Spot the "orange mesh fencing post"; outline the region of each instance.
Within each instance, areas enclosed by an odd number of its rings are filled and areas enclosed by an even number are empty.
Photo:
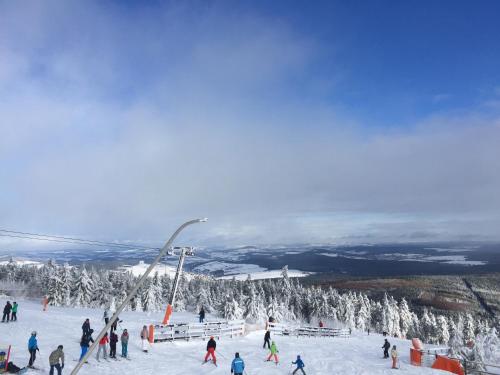
[[[47,295],[46,297],[45,295],[42,301],[43,309],[43,311],[47,311],[48,301]]]
[[[168,304],[164,317],[162,324],[168,324],[173,310],[172,306],[169,304]]]
[[[421,366],[422,362],[422,354],[419,350],[412,348],[410,350],[410,360],[412,365],[417,366]]]
[[[459,360],[455,359],[453,359],[443,356],[437,355],[436,358],[435,362],[433,363],[432,368],[437,369],[448,371],[458,375],[464,375],[464,370],[461,365]]]
[[[154,343],[154,326],[151,324],[149,327],[149,343],[152,344]]]

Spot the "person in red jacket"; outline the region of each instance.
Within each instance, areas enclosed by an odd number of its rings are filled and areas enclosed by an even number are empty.
[[[102,350],[104,359],[107,359],[107,351],[106,346],[109,342],[108,335],[107,331],[99,342],[99,346],[98,351],[96,357],[97,361],[99,361],[99,357]]]
[[[205,362],[207,362],[209,357],[211,355],[214,365],[216,365],[216,358],[215,353],[216,347],[216,343],[213,336],[212,336],[208,342],[207,345],[207,352],[205,358]]]

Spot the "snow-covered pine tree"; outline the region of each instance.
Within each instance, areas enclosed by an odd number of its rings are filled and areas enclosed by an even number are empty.
[[[402,299],[399,304],[400,325],[400,329],[402,337],[407,338],[408,338],[408,334],[412,327],[413,323],[413,318],[407,302],[405,298],[402,298]]]
[[[442,315],[439,315],[436,319],[436,337],[437,343],[441,344],[445,344],[449,342],[450,338],[450,334],[448,330],[448,321],[446,317]]]
[[[75,283],[74,296],[74,302],[75,306],[80,307],[89,307],[94,292],[93,281],[89,276],[85,267],[83,266],[77,278]]]
[[[231,296],[229,295],[228,294],[224,308],[223,315],[225,319],[230,320],[235,320],[242,319],[243,315],[243,311],[236,300]]]

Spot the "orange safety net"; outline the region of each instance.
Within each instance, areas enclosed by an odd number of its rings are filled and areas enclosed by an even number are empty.
[[[455,374],[462,375],[464,375],[464,370],[461,365],[459,360],[455,359],[451,359],[447,357],[437,355],[434,363],[431,368],[438,369],[439,369],[451,372]]]
[[[149,341],[151,344],[154,343],[154,326],[151,324],[149,327]]]
[[[422,362],[422,352],[416,349],[412,348],[410,350],[410,360],[412,365],[417,366],[421,366]]]

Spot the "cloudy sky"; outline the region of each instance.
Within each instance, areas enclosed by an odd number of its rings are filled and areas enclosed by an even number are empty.
[[[498,1],[377,1],[277,2],[255,1],[130,2],[122,1],[0,1],[0,228],[110,240],[163,241],[180,222],[195,217],[209,217],[209,223],[187,230],[183,240],[201,244],[296,243],[500,239],[500,26]]]

